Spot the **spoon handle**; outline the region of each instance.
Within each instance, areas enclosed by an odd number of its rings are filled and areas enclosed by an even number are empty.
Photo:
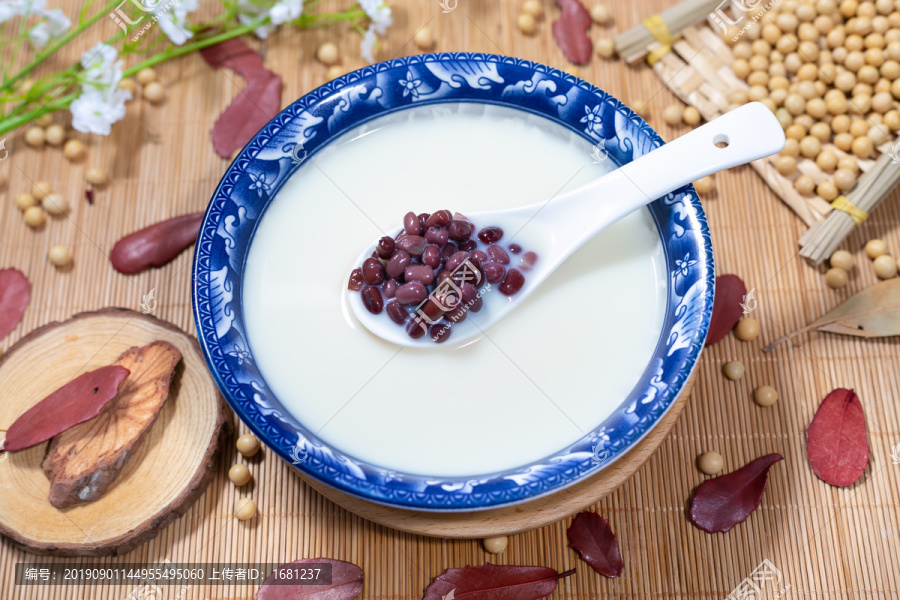
[[[772,112],[762,103],[754,102],[742,106],[719,117],[657,149],[623,166],[619,171],[637,184],[646,197],[655,199],[704,176],[774,154],[784,148],[785,137],[781,126]]]
[[[704,176],[767,156],[779,151],[784,147],[785,138],[781,125],[764,104],[754,102],[742,106],[680,137],[585,185],[557,197],[546,205],[541,218],[550,222],[564,218],[575,248],[598,232],[644,205]],[[577,215],[580,224],[572,224],[572,215]]]

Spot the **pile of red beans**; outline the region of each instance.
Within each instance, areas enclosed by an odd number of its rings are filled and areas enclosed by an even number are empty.
[[[475,234],[475,225],[459,213],[454,214],[447,210],[440,210],[432,214],[408,212],[404,217],[402,231],[394,238],[386,236],[379,240],[371,257],[351,273],[348,286],[350,291],[358,291],[367,310],[376,315],[383,312],[399,326],[404,326],[410,337],[416,340],[428,334],[433,342],[440,343],[449,339],[452,324],[464,321],[468,311],[477,312],[483,308],[482,294],[496,284],[501,294],[512,296],[521,290],[525,281],[525,274],[538,261],[535,252],[524,252],[519,244],[509,244],[505,250],[500,244],[504,231],[496,226],[484,227]],[[520,258],[518,267],[510,267],[511,254]]]

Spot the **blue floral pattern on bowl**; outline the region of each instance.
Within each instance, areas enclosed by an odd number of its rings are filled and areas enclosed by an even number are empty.
[[[213,377],[235,412],[271,449],[302,472],[340,490],[379,503],[420,510],[476,510],[526,501],[564,488],[609,465],[642,439],[672,404],[692,372],[704,344],[712,309],[714,282],[713,254],[706,218],[693,187],[688,185],[648,205],[661,235],[669,271],[668,298],[663,329],[651,363],[628,398],[603,423],[570,447],[519,469],[471,478],[434,478],[394,472],[347,455],[323,442],[284,410],[259,373],[248,345],[241,305],[242,271],[258,221],[287,178],[310,156],[349,129],[384,114],[424,103],[471,102],[501,105],[540,115],[581,135],[595,146],[595,151],[622,165],[664,143],[641,118],[609,94],[563,71],[520,59],[486,54],[450,53],[412,56],[368,66],[328,83],[292,103],[257,133],[229,167],[209,203],[196,246],[193,269],[193,307],[200,342]]]

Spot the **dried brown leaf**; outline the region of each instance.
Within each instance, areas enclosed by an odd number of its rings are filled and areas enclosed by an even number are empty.
[[[854,295],[838,306],[806,326],[780,338],[765,348],[764,352],[770,351],[773,347],[806,331],[815,330],[864,338],[874,338],[900,335],[900,278],[894,278],[873,285]]]

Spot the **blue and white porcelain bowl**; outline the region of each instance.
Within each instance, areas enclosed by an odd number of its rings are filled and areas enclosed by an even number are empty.
[[[242,301],[242,285],[249,248],[263,214],[287,179],[305,163],[296,160],[299,147],[307,160],[345,132],[380,116],[427,104],[464,102],[504,106],[537,115],[573,132],[603,152],[620,166],[664,143],[637,114],[605,92],[565,72],[525,60],[486,54],[449,53],[420,55],[388,61],[352,72],[315,90],[288,106],[253,137],[227,170],[209,204],[195,250],[193,304],[199,338],[211,373],[228,402],[246,425],[278,455],[306,475],[351,495],[396,507],[436,511],[470,511],[518,503],[558,491],[605,468],[639,442],[671,407],[692,372],[705,341],[713,304],[714,277],[713,254],[705,215],[692,185],[684,187],[648,205],[664,250],[668,281],[663,327],[653,357],[631,393],[606,420],[571,446],[516,469],[474,477],[436,477],[394,472],[331,446],[294,419],[271,390],[257,366],[248,337]]]

